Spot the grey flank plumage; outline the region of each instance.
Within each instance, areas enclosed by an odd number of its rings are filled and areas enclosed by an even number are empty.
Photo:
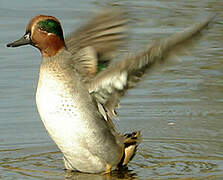
[[[198,33],[207,26],[213,18],[212,16],[204,21],[193,26],[181,32],[160,40],[154,42],[146,49],[140,53],[133,55],[122,60],[112,64],[104,71],[103,71],[96,76],[87,84],[89,91],[97,100],[99,102],[103,105],[110,117],[112,116],[116,118],[115,108],[118,106],[120,97],[124,94],[127,89],[134,86],[136,82],[140,80],[142,75],[147,71],[145,70],[151,69],[155,63],[165,60],[166,55],[176,46],[185,42],[191,39]]]

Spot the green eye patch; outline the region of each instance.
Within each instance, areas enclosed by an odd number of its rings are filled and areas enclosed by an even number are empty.
[[[59,22],[56,21],[52,19],[48,19],[41,21],[37,23],[37,27],[41,30],[43,30],[49,33],[52,33],[56,35],[62,40],[64,41],[63,32],[62,28]]]

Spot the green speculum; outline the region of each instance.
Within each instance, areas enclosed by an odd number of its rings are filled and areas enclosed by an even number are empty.
[[[107,68],[108,64],[108,61],[99,61],[97,67],[97,73]]]

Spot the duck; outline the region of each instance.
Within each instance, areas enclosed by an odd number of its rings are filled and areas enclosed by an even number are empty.
[[[141,131],[137,131],[130,133],[122,134],[117,131],[112,120],[117,118],[116,108],[118,108],[120,99],[128,89],[134,87],[142,78],[142,76],[158,62],[164,61],[168,52],[178,45],[192,38],[209,24],[212,18],[209,18],[181,32],[154,42],[143,50],[120,60],[114,62],[109,60],[112,54],[122,45],[125,38],[126,22],[122,12],[106,11],[95,16],[91,20],[76,31],[72,33],[66,38],[64,38],[62,26],[57,18],[47,15],[38,15],[32,18],[27,25],[25,33],[20,39],[8,44],[7,47],[17,47],[26,45],[30,45],[40,50],[42,57],[39,74],[39,78],[36,93],[36,103],[39,115],[48,133],[63,154],[63,159],[66,170],[77,171],[85,173],[109,173],[114,170],[120,169],[124,167],[132,160],[136,153],[137,148],[142,139]]]

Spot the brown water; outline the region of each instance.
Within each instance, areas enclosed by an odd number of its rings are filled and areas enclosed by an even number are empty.
[[[216,0],[188,1],[184,0],[180,1],[143,0],[133,1],[129,0],[119,1],[91,0],[85,1],[51,1],[47,0],[33,1],[12,1],[0,0],[0,128],[0,179],[87,179],[91,180],[136,179],[223,179],[223,173],[223,87],[223,14],[223,1]],[[31,16],[39,14],[47,14],[55,16],[61,20],[66,33],[70,32],[87,17],[87,13],[96,12],[102,7],[118,6],[127,9],[130,13],[130,18],[132,27],[130,32],[131,38],[128,47],[131,51],[140,49],[156,39],[175,33],[192,24],[200,21],[209,14],[219,13],[213,24],[210,25],[190,48],[186,49],[187,53],[176,57],[181,61],[164,67],[158,71],[148,75],[136,88],[128,92],[121,102],[122,107],[119,111],[120,121],[116,122],[118,129],[123,132],[141,129],[144,139],[139,147],[137,155],[129,165],[129,171],[105,176],[65,172],[63,168],[62,155],[46,133],[37,113],[34,98],[38,75],[40,60],[40,53],[32,47],[27,47],[12,49],[6,48],[4,45],[24,34],[25,27]],[[120,50],[125,52],[127,47]]]

